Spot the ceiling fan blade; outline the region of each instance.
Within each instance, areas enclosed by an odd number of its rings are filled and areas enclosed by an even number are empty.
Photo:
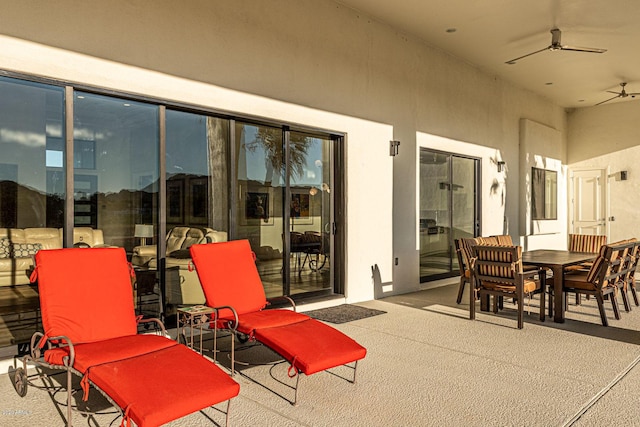
[[[546,47],[544,48],[530,53],[511,60],[504,62],[507,64],[512,65],[516,63],[517,61],[532,55],[548,50],[551,47]]]
[[[620,92],[610,91],[606,91],[607,93],[618,94],[616,95],[620,96],[623,94]]]
[[[560,48],[562,50],[593,53],[603,53],[607,51],[607,49],[593,48],[578,47],[570,46],[565,45]]]
[[[621,96],[619,95],[616,96],[603,101],[596,104],[595,105],[597,106],[603,104],[619,97]]]

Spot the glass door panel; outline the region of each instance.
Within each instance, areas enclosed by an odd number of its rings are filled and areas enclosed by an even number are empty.
[[[449,194],[451,186],[450,177],[450,160],[448,155],[422,150],[420,160],[420,259],[421,277],[439,275],[451,271],[449,248],[450,224],[450,199]]]
[[[452,187],[452,239],[475,237],[476,221],[476,192],[475,188],[476,178],[476,160],[474,159],[452,156],[452,178],[453,182]],[[455,246],[452,246],[451,255],[452,271],[458,271],[459,269],[457,257],[455,253]]]
[[[477,175],[478,160],[425,149],[421,149],[420,158],[420,271],[421,281],[435,280],[456,275],[459,269],[454,247],[454,239],[474,236],[477,222]]]
[[[298,132],[291,132],[289,140],[290,176],[289,222],[290,238],[290,294],[313,292],[331,289],[330,241],[332,202],[331,192],[332,184],[330,153],[332,140]]]
[[[284,244],[283,207],[285,188],[285,161],[282,129],[252,124],[237,122],[235,132],[236,173],[235,182],[237,195],[234,239],[248,239],[256,257],[256,263],[268,298],[284,295],[283,260],[286,248]]]
[[[74,92],[74,227],[85,227],[102,230],[105,244],[126,248],[130,254],[139,241],[135,236],[135,224],[154,224],[156,220],[159,134],[157,106],[118,98],[80,92]]]
[[[166,150],[165,154],[166,168],[166,240],[164,273],[166,293],[165,315],[175,315],[177,305],[203,304],[205,299],[196,271],[189,268],[190,256],[187,249],[193,243],[219,241],[228,238],[228,189],[227,158],[229,131],[229,120],[188,112],[166,109]]]

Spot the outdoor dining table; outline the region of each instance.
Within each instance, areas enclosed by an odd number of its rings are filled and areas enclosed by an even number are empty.
[[[565,267],[582,263],[588,261],[594,260],[597,254],[585,252],[575,252],[563,250],[554,250],[542,249],[523,252],[522,257],[523,265],[531,265],[551,269],[553,273],[554,281],[554,299],[553,303],[554,311],[554,321],[558,323],[563,323],[565,319],[565,311],[563,287],[564,285],[564,271]]]

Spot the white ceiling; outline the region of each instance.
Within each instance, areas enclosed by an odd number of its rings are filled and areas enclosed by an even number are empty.
[[[591,106],[615,96],[607,91],[620,92],[620,82],[627,82],[626,92],[640,92],[640,1],[636,0],[336,0],[340,3],[388,25],[402,32],[414,35],[430,45],[441,49],[485,71],[544,96],[565,107],[584,107]],[[551,28],[559,28],[562,32],[562,45],[608,49],[603,54],[566,51],[544,51],[523,59],[511,66],[504,62],[551,45]],[[632,101],[630,97],[615,99],[607,103]],[[446,31],[455,27],[455,33]]]

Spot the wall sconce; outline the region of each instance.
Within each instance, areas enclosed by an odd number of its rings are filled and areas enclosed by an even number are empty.
[[[391,141],[390,142],[390,156],[394,156],[398,155],[399,151],[399,149],[400,141],[397,141],[393,140]]]
[[[620,178],[620,180],[623,181],[628,179],[628,171],[621,171],[619,172]]]
[[[147,238],[153,238],[154,229],[153,231],[153,225],[141,224],[135,224],[134,233],[134,237],[140,238],[141,245],[147,245]]]
[[[504,161],[498,161],[497,164],[497,171],[499,172],[503,172],[505,170],[506,166],[506,162]]]

